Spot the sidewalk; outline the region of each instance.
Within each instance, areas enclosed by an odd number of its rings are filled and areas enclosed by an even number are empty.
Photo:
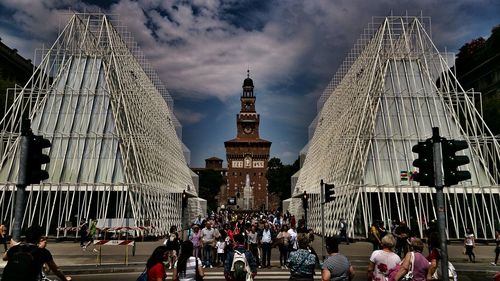
[[[65,272],[69,274],[74,274],[93,273],[142,271],[148,258],[156,247],[162,245],[162,241],[156,241],[152,242],[136,242],[136,254],[132,255],[132,246],[101,246],[101,264],[98,265],[97,255],[92,249],[99,249],[99,247],[90,246],[85,252],[80,248],[79,243],[71,242],[50,242],[47,247],[51,252],[57,265]],[[372,245],[367,242],[362,242],[358,241],[348,245],[340,244],[340,252],[345,255],[353,262],[364,263],[368,264],[368,259],[372,251]],[[494,245],[484,245],[480,244],[474,249],[477,264],[488,265],[494,259]],[[468,257],[462,254],[463,246],[462,244],[455,243],[448,246],[449,260],[454,264],[461,264],[468,263]],[[313,247],[321,258],[322,253],[321,248],[321,237],[317,236],[312,244]],[[272,249],[272,265],[275,267],[279,265],[279,251],[276,249]],[[2,272],[6,262],[0,260],[0,270]],[[220,268],[214,268],[214,270],[220,270]]]

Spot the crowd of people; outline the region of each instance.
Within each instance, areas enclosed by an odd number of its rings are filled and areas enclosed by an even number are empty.
[[[162,281],[166,279],[165,270],[173,268],[172,280],[186,281],[191,280],[202,280],[204,274],[204,269],[219,266],[223,268],[226,281],[248,281],[256,277],[258,268],[271,268],[271,252],[277,249],[280,253],[280,268],[290,272],[290,280],[297,281],[310,281],[314,279],[315,268],[319,267],[319,257],[311,246],[314,236],[311,230],[306,228],[304,218],[297,221],[291,213],[272,212],[238,213],[227,211],[222,211],[218,213],[212,213],[206,218],[199,216],[192,224],[185,237],[176,227],[172,226],[162,246],[157,247],[147,262],[147,267],[144,273],[148,280]],[[322,280],[351,280],[354,275],[354,270],[347,258],[339,253],[338,248],[339,240],[331,237],[325,240],[328,254],[322,269]]]
[[[283,213],[279,212],[269,212],[237,213],[227,210],[216,213],[212,213],[206,218],[202,218],[201,215],[193,222],[187,233],[187,239],[193,243],[194,250],[193,255],[201,259],[203,268],[217,266],[222,266],[227,257],[227,253],[234,247],[235,240],[234,236],[240,234],[244,240],[243,244],[245,248],[250,251],[255,258],[257,267],[271,267],[271,252],[277,250],[280,252],[280,268],[287,269],[286,262],[290,252],[298,250],[298,235],[302,233],[306,234],[313,240],[312,230],[306,229],[304,218],[297,221],[295,217],[288,212]]]
[[[291,213],[271,212],[237,213],[225,210],[217,213],[211,213],[206,218],[198,217],[187,231],[179,230],[176,226],[172,226],[162,245],[157,247],[147,261],[142,280],[167,281],[167,268],[172,270],[172,281],[202,281],[205,274],[204,269],[216,266],[223,268],[225,279],[229,281],[251,281],[257,274],[258,268],[271,268],[271,252],[278,250],[280,254],[279,265],[273,265],[290,272],[290,281],[314,281],[315,269],[321,268],[321,281],[348,281],[354,278],[355,270],[347,257],[339,252],[339,244],[343,241],[350,242],[344,229],[347,221],[341,219],[338,237],[326,237],[325,244],[328,255],[321,265],[319,258],[311,244],[314,239],[313,231],[307,228],[303,218],[297,221]],[[438,274],[441,255],[439,237],[436,229],[430,229],[426,233],[428,255],[423,254],[425,246],[423,241],[415,236],[404,220],[393,224],[390,230],[386,230],[381,222],[372,224],[369,233],[369,240],[373,245],[373,251],[370,256],[367,269],[361,271],[367,273],[367,280],[378,281],[408,280],[421,281],[441,278]],[[56,265],[49,250],[46,249],[47,239],[42,236],[41,227],[33,226],[26,230],[25,242],[11,244],[11,248],[3,254],[3,259],[8,261],[3,273],[2,280],[18,280],[21,273],[26,275],[23,280],[45,280],[44,265],[62,280],[71,280]],[[474,246],[475,242],[473,231],[467,227],[464,242],[464,254],[468,256],[470,262],[475,262]],[[492,264],[496,266],[500,252],[500,231],[496,230],[495,260]],[[93,227],[91,222],[90,227],[81,227],[86,231],[84,236],[88,237]],[[457,280],[456,274],[451,270],[450,280]],[[81,240],[83,248],[89,241]],[[23,266],[31,270],[23,270],[18,266]],[[26,256],[34,257],[31,262]]]

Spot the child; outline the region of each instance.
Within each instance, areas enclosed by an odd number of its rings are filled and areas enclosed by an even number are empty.
[[[216,242],[217,253],[218,263],[221,263],[223,267],[224,266],[225,258],[225,251],[226,243],[222,237],[219,237],[219,239],[217,243]]]

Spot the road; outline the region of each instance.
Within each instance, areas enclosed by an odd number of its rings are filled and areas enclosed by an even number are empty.
[[[131,254],[133,250],[119,246],[102,247],[102,265],[96,266],[96,252],[89,250],[83,252],[78,243],[68,242],[50,243],[48,247],[51,251],[56,262],[63,271],[74,277],[74,280],[92,280],[135,281],[144,267],[145,262],[156,247],[162,244],[162,241],[153,241],[149,242],[138,242],[135,255]],[[468,281],[472,280],[485,281],[491,280],[495,272],[500,270],[500,266],[490,266],[494,253],[494,244],[479,244],[475,249],[477,263],[466,263],[467,257],[462,254],[463,243],[451,243],[448,247],[449,258],[457,269],[460,281]],[[365,281],[368,258],[372,251],[371,244],[361,241],[348,245],[340,244],[340,252],[346,255],[354,266],[356,273],[355,280]],[[274,267],[270,270],[260,270],[256,280],[288,280],[289,276],[288,271]],[[207,269],[207,280],[223,280],[222,268]],[[274,266],[279,265],[279,253],[274,248],[271,259]],[[321,249],[321,239],[314,239],[313,244],[314,249]],[[0,272],[5,264],[0,261]],[[171,280],[171,271],[170,269],[167,280]],[[316,250],[320,256],[322,251]],[[125,265],[126,260],[129,264]]]
[[[500,270],[500,267],[496,267],[484,264],[459,264],[460,269],[458,273],[458,281],[484,281],[493,280],[493,276],[496,270]],[[80,281],[135,281],[141,272],[128,272],[124,273],[104,273],[86,274],[72,275],[74,281]],[[278,268],[271,268],[273,269],[260,270],[255,280],[288,280],[289,276],[288,270],[282,270]],[[356,271],[356,275],[353,281],[366,281],[366,262],[359,260],[353,260],[352,263]],[[222,268],[215,268],[206,271],[206,275],[205,280],[209,280],[224,281],[222,270]],[[167,273],[167,280],[171,280],[172,276],[172,272],[170,269]],[[318,270],[314,280],[320,280],[320,274]]]

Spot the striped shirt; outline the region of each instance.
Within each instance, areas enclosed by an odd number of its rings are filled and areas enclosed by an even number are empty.
[[[195,281],[196,273],[196,262],[195,257],[191,256],[187,261],[186,266],[186,270],[185,274],[182,272],[178,272],[178,280],[181,281]],[[198,266],[201,266],[202,264],[201,260],[198,257]],[[177,268],[177,261],[174,265],[175,268]]]
[[[322,269],[326,269],[330,271],[330,280],[339,280],[345,281],[349,280],[349,273],[350,263],[347,258],[343,255],[339,254],[335,254],[337,255],[332,255],[327,258],[324,262],[322,268]]]

